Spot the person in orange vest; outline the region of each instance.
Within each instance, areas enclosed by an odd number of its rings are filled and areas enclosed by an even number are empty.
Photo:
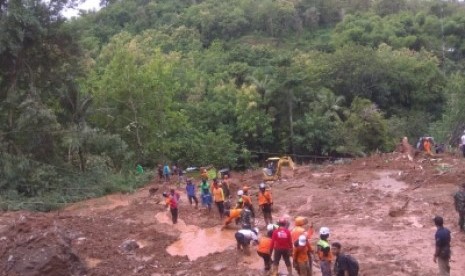
[[[172,219],[173,224],[177,224],[178,214],[178,200],[176,196],[177,195],[171,195],[171,194],[167,192],[163,192],[163,197],[165,197],[165,205],[170,208],[169,209],[171,213]]]
[[[272,223],[272,207],[273,203],[272,196],[271,192],[266,190],[266,184],[262,182],[259,186],[259,190],[258,199],[259,205],[262,211],[264,216],[265,224],[267,225]]]
[[[329,237],[330,231],[328,227],[321,227],[320,230],[320,239],[317,244],[317,252],[318,260],[322,274],[322,276],[331,276],[331,266],[333,259],[333,257],[328,239]]]
[[[244,186],[242,190],[243,192],[242,198],[243,202],[243,205],[249,208],[249,209],[251,212],[253,220],[255,217],[254,207],[250,196],[249,193],[249,188],[248,186]]]
[[[305,230],[304,225],[308,224],[306,218],[302,217],[296,217],[294,221],[294,227],[291,231],[291,234],[293,242],[295,243],[298,239],[300,235],[305,235],[310,239],[313,235],[314,231],[313,229],[313,225],[309,225],[311,226],[307,229],[309,230]]]
[[[425,138],[423,144],[424,151],[425,151],[427,155],[432,156],[432,154],[431,149],[432,145],[429,138]]]
[[[294,244],[293,255],[293,264],[294,268],[298,271],[298,275],[303,276],[312,276],[312,262],[311,262],[313,251],[308,240],[306,235],[300,235]]]
[[[274,225],[268,223],[267,228],[267,235],[260,238],[258,243],[257,250],[257,254],[263,259],[265,272],[267,273],[270,271],[271,267],[272,260],[271,257],[271,243],[272,239],[271,239],[274,229]]]
[[[214,179],[212,189],[213,199],[218,209],[219,213],[220,219],[223,217],[224,209],[224,199],[225,201],[223,190],[218,182],[218,180],[216,179]]]
[[[229,209],[231,210],[227,210],[224,212],[224,216],[226,216],[226,218],[222,227],[222,231],[225,228],[234,220],[236,221],[236,225],[239,223],[242,210],[243,209]]]

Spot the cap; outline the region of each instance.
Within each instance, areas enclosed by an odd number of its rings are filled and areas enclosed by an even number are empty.
[[[307,237],[304,235],[300,235],[298,239],[298,242],[299,246],[303,246],[307,244]]]
[[[244,192],[242,191],[244,190],[238,190],[237,194],[238,196],[242,196]]]
[[[259,186],[260,189],[265,189],[266,188],[266,184],[264,183],[260,183]]]
[[[274,225],[272,224],[268,224],[266,229],[268,230],[266,231],[273,231],[274,229]]]
[[[320,231],[320,235],[329,235],[330,233],[330,229],[327,227],[321,227],[319,233]]]

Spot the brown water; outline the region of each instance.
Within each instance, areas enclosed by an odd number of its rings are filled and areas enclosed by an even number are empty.
[[[234,230],[228,230],[226,229],[222,231],[220,227],[215,227],[202,229],[194,225],[186,225],[183,220],[178,220],[178,223],[172,227],[181,231],[179,239],[167,248],[167,251],[170,255],[187,256],[190,261],[193,261],[201,257],[207,256],[212,253],[221,252],[226,250],[235,246]],[[156,215],[156,219],[161,223],[171,224],[171,220],[169,216],[166,212],[161,212]]]

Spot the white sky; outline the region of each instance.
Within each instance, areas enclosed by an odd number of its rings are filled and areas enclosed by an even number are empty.
[[[68,18],[75,17],[73,16],[78,16],[79,12],[79,10],[96,10],[100,9],[99,2],[100,4],[100,0],[80,0],[84,3],[80,3],[75,9],[67,9],[63,11],[63,15]]]

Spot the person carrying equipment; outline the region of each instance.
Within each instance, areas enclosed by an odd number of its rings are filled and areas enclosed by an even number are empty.
[[[465,183],[463,183],[460,190],[454,194],[454,198],[455,208],[458,213],[459,217],[459,221],[458,222],[460,230],[465,232]]]
[[[210,192],[210,185],[207,180],[202,180],[202,182],[200,186],[201,191],[202,205],[206,207],[209,213],[211,210],[212,200],[212,196]]]
[[[173,224],[177,224],[178,212],[178,201],[175,195],[174,196],[166,192],[163,192],[163,197],[165,197],[165,205],[170,208],[169,209],[171,213],[172,219]]]
[[[213,182],[212,192],[214,201],[216,206],[217,206],[219,212],[220,220],[223,216],[224,212],[224,203],[225,199],[222,187],[219,184],[217,179],[214,179]]]
[[[193,184],[192,179],[188,179],[186,183],[186,191],[190,205],[192,205],[193,201],[195,202],[195,207],[197,210],[198,206],[198,200],[196,194],[196,186]]]
[[[298,275],[303,276],[312,276],[312,261],[311,263],[313,251],[311,247],[306,235],[300,235],[297,240],[294,244],[293,255],[293,264],[294,268],[298,271]]]
[[[267,273],[270,271],[271,267],[272,260],[271,257],[271,243],[272,237],[271,239],[274,229],[274,225],[270,224],[268,225],[267,226],[267,235],[259,239],[257,250],[257,254],[263,259],[265,272]]]
[[[342,247],[340,243],[336,242],[331,245],[331,250],[333,254],[336,258],[334,266],[334,270],[335,276],[358,276],[359,269],[359,265],[357,261],[352,256],[342,253]]]
[[[290,231],[286,227],[287,222],[281,218],[278,222],[279,228],[273,232],[271,246],[270,246],[274,257],[272,275],[278,275],[278,269],[281,258],[283,258],[286,265],[288,271],[288,275],[292,275],[292,269],[290,259],[292,252],[293,246]]]
[[[258,243],[258,228],[253,228],[255,229],[242,229],[235,233],[235,237],[237,244],[237,250],[242,250],[245,254],[250,255],[249,245],[252,240],[255,244]]]
[[[328,227],[321,227],[320,230],[320,238],[317,244],[317,252],[318,260],[320,264],[320,268],[322,273],[322,276],[331,276],[331,265],[333,258],[331,251],[330,245],[328,241],[330,231]]]
[[[242,211],[242,209],[231,209],[225,211],[224,216],[226,216],[226,218],[222,227],[222,229],[226,228],[233,220],[236,220],[236,225],[239,223]]]
[[[273,206],[272,196],[271,192],[266,189],[266,184],[264,183],[260,183],[259,187],[259,191],[258,198],[259,205],[263,213],[266,226],[267,225],[271,223],[272,223],[272,204]]]

